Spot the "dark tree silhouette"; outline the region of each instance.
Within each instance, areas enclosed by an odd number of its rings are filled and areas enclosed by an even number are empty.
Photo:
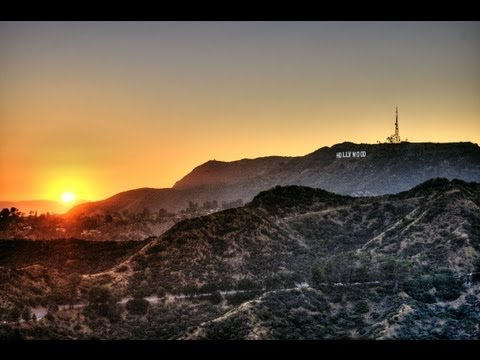
[[[149,306],[149,302],[141,297],[137,297],[130,300],[126,303],[126,308],[129,312],[130,313],[136,315],[142,315],[146,314]]]
[[[4,220],[8,219],[8,218],[10,214],[10,210],[7,208],[5,208],[1,210],[0,215],[0,219]]]
[[[31,313],[29,308],[27,307],[26,306],[23,310],[21,315],[22,319],[26,321],[27,323],[31,318]]]
[[[73,308],[73,306],[76,301],[78,288],[80,284],[82,279],[81,277],[82,276],[77,273],[73,273],[73,274],[69,276],[67,286],[67,294],[69,301],[70,308]]]
[[[0,211],[0,229],[4,229],[9,221],[10,212],[8,208],[5,208]]]
[[[85,309],[87,314],[105,317],[112,321],[118,320],[119,316],[115,297],[114,296],[109,288],[104,286],[95,286],[90,289],[89,296],[89,304]]]

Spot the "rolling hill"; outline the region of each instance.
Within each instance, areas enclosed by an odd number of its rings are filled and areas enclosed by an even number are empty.
[[[296,282],[308,281],[315,264],[324,265],[327,260],[346,254],[364,256],[371,260],[386,257],[405,260],[413,267],[431,266],[448,268],[455,272],[468,273],[474,271],[474,263],[480,253],[480,185],[457,180],[433,179],[400,194],[375,197],[353,197],[339,195],[322,190],[296,186],[277,187],[259,194],[246,206],[180,222],[144,248],[128,261],[137,276],[148,269],[152,283],[159,281],[169,288],[195,284],[199,286],[220,286],[224,283],[233,284],[243,278],[262,283],[283,274],[287,277],[293,274]],[[339,264],[347,260],[336,259]]]
[[[354,197],[302,186],[278,186],[258,194],[247,205],[179,222],[164,234],[143,243],[95,245],[90,251],[87,242],[75,241],[68,243],[4,242],[10,255],[0,264],[5,285],[9,288],[8,297],[0,297],[1,303],[30,301],[32,305],[52,298],[42,292],[57,289],[55,277],[45,280],[45,273],[53,271],[59,279],[63,258],[69,258],[69,264],[82,274],[80,301],[85,302],[89,289],[96,284],[109,287],[118,299],[135,296],[150,299],[148,311],[142,315],[120,306],[120,316],[110,318],[73,309],[54,315],[59,319],[22,327],[27,335],[37,339],[47,332],[49,338],[148,339],[475,339],[478,335],[480,292],[480,183],[438,178],[430,180],[398,194],[373,197]],[[93,274],[90,270],[99,265],[94,253],[112,245],[119,255]],[[83,266],[74,249],[79,249],[89,256],[87,265]],[[52,265],[44,256],[52,252],[58,255]],[[58,253],[53,249],[66,246],[70,251]],[[72,329],[72,321],[79,325]]]
[[[170,334],[171,338],[200,339],[308,339],[343,338],[408,339],[431,338],[470,339],[477,338],[480,316],[475,309],[480,303],[480,285],[478,281],[480,266],[480,184],[446,179],[433,179],[400,194],[358,198],[333,194],[323,190],[297,186],[277,187],[259,194],[246,206],[183,221],[152,241],[109,272],[102,274],[110,276],[112,286],[125,295],[140,291],[146,295],[156,294],[160,290],[175,294],[221,294],[222,302],[210,309],[211,318],[202,313],[201,321],[196,315],[202,299],[183,300],[168,306],[171,311],[181,311],[175,306],[192,306],[190,325]],[[144,330],[151,333],[159,325],[146,321]],[[140,338],[150,338],[144,333],[137,333]],[[180,326],[172,319],[170,325]]]

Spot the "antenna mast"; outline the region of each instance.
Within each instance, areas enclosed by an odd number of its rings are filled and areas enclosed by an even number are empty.
[[[398,106],[396,106],[396,114],[395,129],[395,133],[387,138],[387,142],[393,144],[400,143],[401,141],[399,133],[398,120]]]

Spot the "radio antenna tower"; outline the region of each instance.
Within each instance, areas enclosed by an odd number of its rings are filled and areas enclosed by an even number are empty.
[[[396,144],[401,143],[401,139],[399,134],[398,119],[398,106],[396,106],[396,114],[395,129],[395,133],[387,138],[387,143]]]

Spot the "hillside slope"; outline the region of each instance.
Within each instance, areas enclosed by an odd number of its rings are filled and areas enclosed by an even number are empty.
[[[431,178],[440,177],[462,179],[466,181],[478,181],[480,176],[480,146],[470,143],[403,143],[394,145],[388,144],[357,144],[347,142],[330,147],[325,147],[305,156],[297,157],[272,157],[253,159],[247,159],[231,162],[210,161],[198,167],[174,185],[173,189],[184,189],[214,186],[229,186],[241,192],[253,187],[251,197],[260,191],[268,189],[276,185],[300,185],[318,188],[345,195],[379,195],[404,191]],[[365,151],[365,157],[336,158],[337,153],[358,152]]]
[[[75,240],[50,266],[48,257],[51,252],[49,244],[21,243],[17,254],[12,252],[12,242],[3,243],[9,253],[0,266],[8,291],[0,299],[5,302],[4,309],[10,309],[14,300],[19,308],[27,295],[33,305],[45,298],[42,288],[56,289],[63,260],[82,272],[80,299],[85,300],[89,288],[96,284],[107,285],[118,299],[139,298],[148,299],[149,308],[140,314],[119,305],[119,317],[110,319],[99,313],[96,317],[87,311],[72,309],[55,315],[60,321],[21,326],[27,337],[38,338],[47,333],[50,338],[149,339],[473,339],[479,336],[480,276],[480,184],[448,179],[432,179],[404,192],[376,197],[351,197],[302,186],[277,187],[260,193],[247,205],[179,222],[161,236],[144,243],[97,245]],[[100,257],[108,247],[115,246],[118,256],[104,267],[91,250],[84,267],[75,253],[87,246],[97,246]],[[51,270],[56,276],[45,277]]]
[[[480,250],[480,185],[456,180],[434,179],[403,193],[371,198],[357,198],[333,194],[322,190],[296,186],[278,187],[258,194],[252,202],[243,207],[227,210],[207,216],[183,221],[174,226],[157,240],[153,241],[130,260],[137,276],[148,270],[153,283],[157,278],[168,287],[195,284],[199,285],[227,283],[231,285],[241,278],[246,278],[263,283],[282,274],[291,275],[297,281],[308,281],[314,264],[324,265],[326,260],[344,254],[358,255],[372,259],[387,256],[408,261],[411,265],[445,267],[457,272],[472,272]]]
[[[279,187],[260,193],[246,206],[180,222],[120,265],[128,268],[115,283],[125,283],[125,275],[130,285],[122,291],[131,293],[141,289],[146,294],[154,294],[159,287],[171,293],[209,293],[220,290],[231,305],[224,308],[224,313],[189,329],[181,337],[192,339],[244,339],[367,338],[476,338],[480,315],[473,309],[480,304],[480,285],[477,280],[480,263],[480,184],[446,179],[433,179],[403,193],[367,198],[357,198],[333,194],[322,190],[295,186]],[[231,292],[237,300],[228,300]]]

